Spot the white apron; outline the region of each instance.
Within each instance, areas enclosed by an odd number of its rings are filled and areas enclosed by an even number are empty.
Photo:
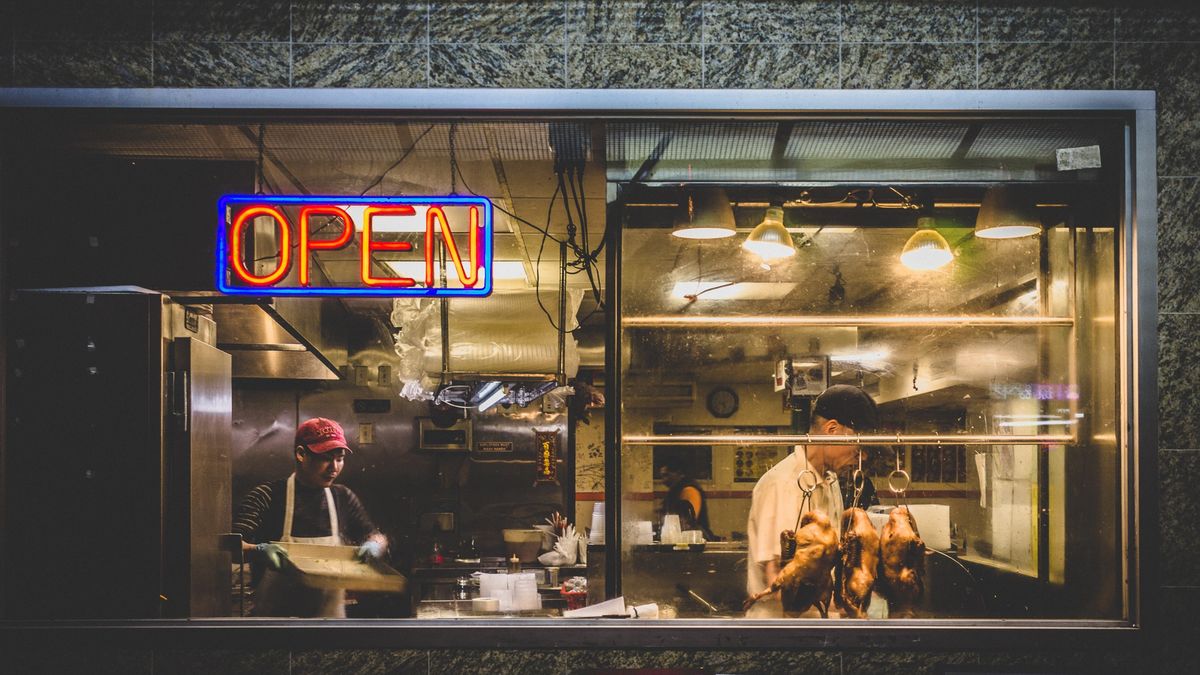
[[[345,618],[345,593],[343,589],[331,590],[315,589],[302,585],[295,576],[267,569],[255,591],[254,616],[285,616],[310,617]],[[324,489],[329,515],[331,536],[321,537],[292,537],[295,490],[295,475],[291,474],[287,481],[284,519],[280,541],[309,544],[340,545],[339,527],[334,498],[330,488]]]
[[[815,488],[807,508],[822,510],[830,517],[832,524],[840,539],[841,515],[844,509],[840,486],[835,474],[827,471],[825,477]],[[801,472],[810,468],[803,446],[795,448],[797,464],[788,475],[777,477],[782,482],[781,487],[790,508],[780,515],[779,520],[783,527],[790,529],[799,521],[801,494],[796,482]],[[760,619],[784,617],[780,595],[776,593],[757,601],[745,614],[746,618]],[[748,562],[748,575],[753,575],[749,585],[759,590],[766,587],[764,571],[759,564],[755,563],[752,554]],[[820,618],[820,612],[814,606],[797,618]],[[757,535],[771,537],[777,542],[781,529],[768,532],[762,532]],[[836,610],[831,600],[830,613],[833,617]]]

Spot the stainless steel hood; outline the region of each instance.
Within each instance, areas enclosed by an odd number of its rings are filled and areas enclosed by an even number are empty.
[[[214,304],[214,316],[217,326],[217,346],[232,355],[232,374],[234,378],[307,380],[336,380],[342,378],[338,365],[347,363],[346,312],[338,300],[331,298],[276,298],[268,300],[244,303],[222,302]]]

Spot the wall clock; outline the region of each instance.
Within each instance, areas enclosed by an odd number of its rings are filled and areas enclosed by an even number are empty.
[[[730,417],[737,412],[739,405],[739,399],[735,391],[731,388],[722,386],[715,388],[708,393],[706,404],[708,410],[714,417],[721,418],[726,418]]]

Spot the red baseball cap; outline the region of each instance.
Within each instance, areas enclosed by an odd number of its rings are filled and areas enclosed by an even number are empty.
[[[298,426],[295,436],[295,445],[304,446],[313,453],[325,453],[337,449],[342,449],[352,453],[347,443],[343,429],[337,422],[326,418],[313,418],[305,421]]]

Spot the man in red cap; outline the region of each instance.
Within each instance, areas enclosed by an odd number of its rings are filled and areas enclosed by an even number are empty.
[[[358,497],[346,486],[333,484],[343,468],[346,454],[350,452],[343,430],[337,422],[324,418],[312,418],[300,424],[296,431],[294,445],[295,471],[290,477],[257,486],[242,500],[235,517],[233,531],[243,536],[243,551],[251,556],[255,589],[253,614],[259,616],[345,617],[344,591],[315,589],[301,585],[294,576],[281,573],[287,562],[286,549],[276,542],[289,542],[334,545],[357,542],[359,560],[383,559],[388,540],[371,521]]]

